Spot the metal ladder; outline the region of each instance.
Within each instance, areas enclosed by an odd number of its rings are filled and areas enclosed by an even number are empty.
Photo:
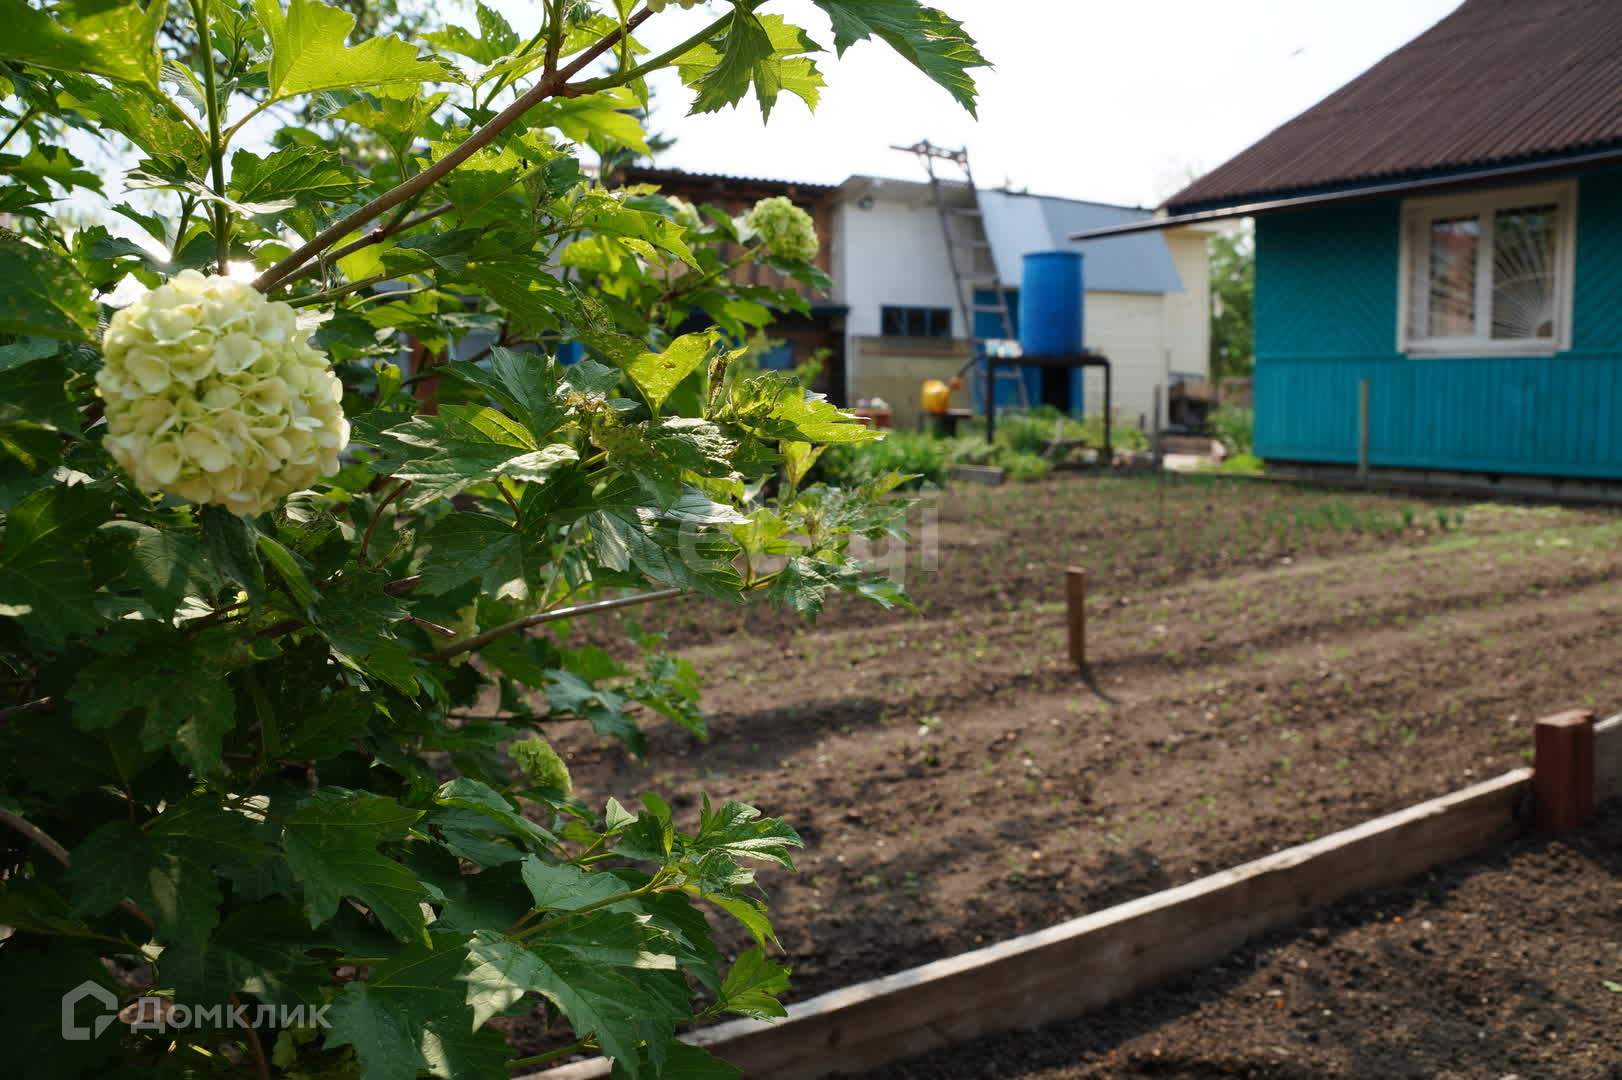
[[[960,377],[979,363],[989,342],[1014,340],[1015,336],[1007,292],[996,269],[994,257],[989,274],[974,270],[973,252],[990,252],[969,160],[966,149],[948,150],[923,140],[913,145],[891,147],[918,156],[925,168],[940,222],[960,313],[967,335],[974,344],[971,356],[958,373]],[[961,169],[974,202],[971,208],[949,207],[946,203],[942,181],[936,169],[936,162],[948,162]],[[1026,384],[1021,372],[1007,367],[995,367],[994,382],[1013,382],[1019,408],[1030,407]],[[979,239],[964,241],[956,236],[952,227],[953,215],[980,221]],[[1000,337],[981,336],[976,333],[979,314],[996,314],[1002,332]],[[976,293],[982,289],[992,292],[994,303],[979,303]],[[969,250],[969,268],[965,269],[958,253]],[[995,400],[996,389],[994,385],[986,391]]]

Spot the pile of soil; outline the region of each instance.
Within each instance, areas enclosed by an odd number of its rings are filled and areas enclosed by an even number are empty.
[[[1622,801],[1612,801],[1589,829],[1559,841],[1525,840],[1485,858],[1442,868],[1407,886],[1374,892],[1326,910],[1290,931],[1270,936],[1195,974],[1079,1020],[956,1046],[865,1074],[863,1080],[1097,1080],[1255,1078],[1259,1080],[1324,1080],[1328,1078],[1456,1080],[1615,1080],[1622,1075]]]

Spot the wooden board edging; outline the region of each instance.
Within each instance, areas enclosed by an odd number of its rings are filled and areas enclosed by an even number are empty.
[[[1622,798],[1622,713],[1594,724],[1594,798],[1597,805],[1609,798]]]
[[[1191,882],[1009,940],[828,993],[790,1006],[787,1017],[775,1023],[739,1019],[683,1036],[743,1070],[745,1076],[773,1080],[813,1080],[838,1071],[855,1072],[980,1036],[1074,1018],[1222,957],[1255,936],[1292,924],[1312,910],[1363,890],[1393,885],[1432,867],[1474,855],[1505,842],[1522,830],[1533,771],[1525,768]],[[609,1061],[598,1058],[531,1074],[521,1080],[593,1080],[610,1075]],[[1607,743],[1611,760],[1622,770],[1622,718],[1614,718]]]

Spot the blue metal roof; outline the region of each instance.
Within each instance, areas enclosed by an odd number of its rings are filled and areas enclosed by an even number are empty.
[[[982,190],[977,193],[985,231],[999,276],[1005,285],[1014,289],[1022,283],[1023,255],[1033,251],[1076,250],[1085,254],[1084,273],[1087,290],[1158,293],[1183,291],[1183,284],[1163,235],[1155,231],[1074,242],[1068,239],[1072,233],[1150,219],[1153,212],[1144,209],[995,190]]]

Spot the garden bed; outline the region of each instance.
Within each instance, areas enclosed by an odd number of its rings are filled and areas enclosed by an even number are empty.
[[[1533,1078],[1607,1080],[1622,1075],[1622,1043],[1616,1035],[1622,984],[1622,800],[1612,800],[1589,829],[1557,841],[1523,840],[1481,858],[1443,867],[1406,886],[1375,891],[1315,914],[1293,929],[1265,938],[1190,976],[1076,1021],[977,1040],[866,1073],[863,1080],[1081,1080],[1085,1078],[1255,1078],[1259,1080]]]
[[[812,628],[772,613],[688,602],[641,615],[706,672],[713,739],[707,748],[674,729],[655,728],[646,766],[581,731],[558,734],[583,795],[653,789],[690,814],[700,794],[744,799],[788,818],[809,841],[800,874],[766,876],[798,999],[1027,932],[1203,876],[1524,764],[1533,718],[1577,704],[1614,712],[1622,696],[1611,643],[1622,609],[1618,516],[1604,511],[1471,507],[1223,481],[1059,477],[1031,487],[951,491],[940,506],[938,571],[910,582],[924,617],[889,616],[841,603]],[[1061,586],[1068,563],[1090,568],[1090,678],[1066,662]]]

